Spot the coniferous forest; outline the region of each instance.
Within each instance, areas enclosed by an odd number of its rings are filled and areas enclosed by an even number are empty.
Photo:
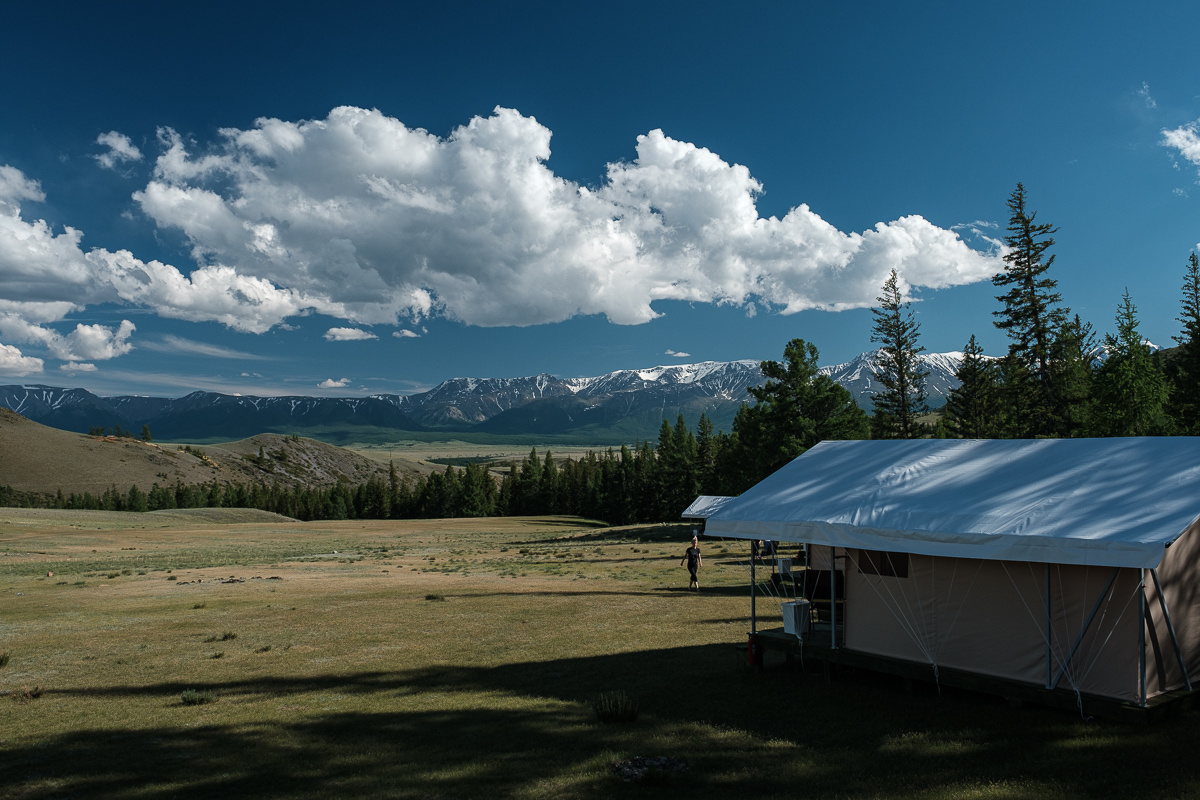
[[[1184,263],[1177,344],[1168,354],[1153,353],[1139,333],[1137,308],[1127,289],[1120,300],[1110,332],[1101,336],[1065,304],[1053,273],[1055,228],[1029,209],[1025,188],[1019,183],[1009,198],[1004,270],[991,279],[999,292],[993,319],[979,321],[1006,332],[1009,352],[998,358],[985,357],[973,332],[965,340],[957,387],[932,425],[926,400],[919,325],[904,298],[903,279],[894,270],[879,291],[870,337],[880,348],[878,380],[881,388],[870,414],[857,405],[847,390],[819,372],[817,346],[798,338],[785,345],[782,360],[762,362],[765,384],[751,388],[729,431],[717,431],[704,415],[692,430],[681,415],[673,425],[664,419],[657,440],[565,460],[535,450],[500,477],[477,463],[413,479],[391,468],[388,479],[322,488],[212,483],[109,490],[105,493],[31,498],[0,487],[0,505],[35,505],[58,508],[142,511],[205,507],[250,507],[301,519],[406,518],[570,514],[617,524],[674,521],[698,494],[737,495],[823,439],[910,438],[1011,438],[1200,435],[1200,261],[1194,251]]]

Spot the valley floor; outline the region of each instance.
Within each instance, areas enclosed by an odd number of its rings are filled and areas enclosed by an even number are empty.
[[[579,519],[553,518],[304,523],[230,510],[141,514],[0,510],[0,653],[0,797],[602,797],[633,796],[1002,797],[1118,797],[1151,788],[1158,798],[1197,794],[1200,772],[1191,756],[1200,743],[1195,714],[1146,729],[1132,729],[1044,709],[1012,709],[991,698],[926,690],[908,696],[891,680],[853,673],[828,684],[819,676],[772,661],[761,675],[746,671],[735,645],[746,640],[749,606],[739,543],[705,542],[700,592],[690,592],[679,560],[690,534],[684,526],[601,527]],[[626,784],[610,768],[639,756],[674,758],[688,769]],[[602,692],[621,691],[639,705],[637,722],[602,725],[592,708]]]

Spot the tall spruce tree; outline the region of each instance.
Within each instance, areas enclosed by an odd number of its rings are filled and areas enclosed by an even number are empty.
[[[1052,236],[1058,230],[1049,224],[1036,222],[1036,212],[1028,211],[1026,191],[1019,182],[1007,202],[1010,214],[1005,241],[1009,251],[1004,255],[1005,271],[992,277],[994,286],[1008,290],[996,298],[1003,303],[1003,309],[994,313],[996,327],[1006,332],[1010,339],[1009,356],[1024,367],[1020,370],[1009,370],[1010,375],[1020,375],[1020,382],[1006,387],[1009,393],[1018,392],[1024,395],[1020,404],[1029,409],[1027,418],[1015,433],[1019,436],[1055,436],[1061,433],[1060,416],[1052,371],[1052,350],[1056,332],[1066,319],[1067,313],[1060,305],[1062,296],[1057,292],[1057,282],[1046,274],[1056,256],[1047,252],[1054,243]]]
[[[1180,345],[1172,364],[1172,389],[1174,414],[1181,432],[1190,435],[1200,435],[1200,260],[1194,250],[1189,257],[1182,288],[1182,310],[1177,320],[1182,324],[1181,334],[1172,338]]]
[[[1103,364],[1097,369],[1094,382],[1095,407],[1091,432],[1095,436],[1142,436],[1167,434],[1171,427],[1167,413],[1168,389],[1165,377],[1151,351],[1139,333],[1135,307],[1126,289],[1116,316],[1117,334],[1105,334],[1104,345],[1107,355]]]
[[[918,438],[928,434],[928,427],[918,422],[918,417],[929,412],[924,386],[930,372],[923,367],[919,355],[925,348],[919,344],[919,326],[899,287],[897,274],[894,268],[882,288],[882,294],[876,299],[880,306],[871,310],[875,319],[870,340],[881,345],[878,351],[878,367],[874,375],[884,389],[874,398],[874,413],[871,420],[872,436],[882,439],[905,439]]]
[[[951,390],[944,411],[945,430],[954,438],[975,439],[999,438],[1002,434],[1000,423],[1000,379],[997,365],[985,356],[973,333],[963,350],[963,358],[955,374],[961,385]]]

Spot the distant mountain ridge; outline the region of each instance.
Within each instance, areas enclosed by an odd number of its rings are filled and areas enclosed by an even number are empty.
[[[147,424],[156,439],[181,441],[228,440],[264,433],[300,433],[342,440],[383,435],[388,431],[467,432],[514,436],[521,435],[592,437],[596,442],[655,438],[664,419],[673,422],[681,413],[692,423],[705,412],[719,429],[729,429],[738,407],[749,398],[746,388],[764,383],[759,361],[739,360],[661,366],[617,371],[596,377],[560,378],[545,373],[521,378],[453,378],[428,391],[409,395],[382,394],[356,398],[325,398],[306,396],[252,397],[197,391],[177,399],[135,396],[101,397],[85,390],[35,385],[0,386],[0,405],[48,426],[79,432],[118,426],[137,434]],[[879,387],[873,376],[878,351],[871,351],[843,364],[823,367],[819,370],[847,388],[863,408],[868,408]],[[922,358],[930,372],[927,394],[936,407],[958,383],[953,376],[962,358],[962,353],[923,354]]]

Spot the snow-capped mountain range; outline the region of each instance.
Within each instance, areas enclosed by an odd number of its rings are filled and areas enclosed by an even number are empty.
[[[0,405],[48,426],[81,432],[117,426],[136,433],[148,424],[155,438],[174,441],[229,440],[265,432],[302,433],[343,440],[383,437],[390,431],[450,430],[513,435],[557,435],[596,436],[598,441],[655,438],[663,419],[673,422],[681,412],[692,423],[705,412],[719,429],[728,430],[739,405],[748,399],[747,388],[764,382],[759,361],[741,360],[660,366],[618,371],[595,377],[561,378],[547,374],[518,378],[454,378],[427,391],[410,395],[384,394],[357,398],[251,397],[197,391],[177,399],[129,396],[100,397],[85,390],[33,385],[0,386]],[[873,372],[877,364],[877,350],[819,370],[847,388],[864,409],[879,388]],[[957,383],[953,376],[962,358],[961,352],[922,355],[930,374],[926,391],[932,406],[938,406]]]

